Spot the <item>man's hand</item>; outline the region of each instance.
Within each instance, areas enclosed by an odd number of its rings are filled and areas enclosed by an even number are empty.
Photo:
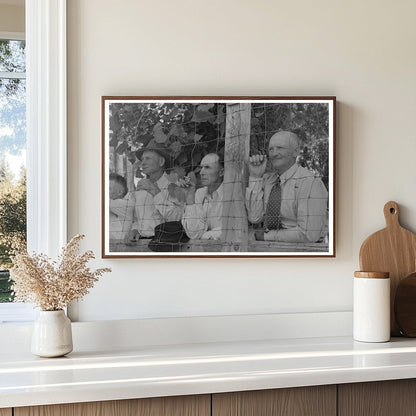
[[[265,241],[264,238],[265,232],[262,230],[259,230],[255,231],[255,239],[258,241]]]
[[[140,191],[140,190],[149,192],[152,196],[153,196],[157,195],[160,191],[159,187],[149,179],[143,179],[138,182],[136,187],[136,191]]]
[[[188,176],[186,176],[182,179],[178,179],[178,184],[183,191],[185,196],[185,201],[187,205],[190,205],[195,204],[196,183],[196,179],[195,175],[192,171]]]
[[[168,193],[171,198],[176,200],[183,204],[184,203],[186,202],[186,194],[185,190],[174,183],[170,183],[168,186]]]
[[[125,239],[126,246],[127,245],[133,245],[139,241],[140,236],[138,231],[139,230],[134,229],[130,230]]]
[[[258,154],[260,155],[254,155],[249,157],[249,174],[251,177],[258,178],[262,178],[265,173],[267,164],[267,156],[262,154]]]

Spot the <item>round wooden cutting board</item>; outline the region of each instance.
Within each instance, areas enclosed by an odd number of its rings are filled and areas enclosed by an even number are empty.
[[[381,271],[390,273],[391,289],[391,320],[391,336],[397,336],[401,334],[398,326],[395,321],[394,312],[394,302],[397,288],[400,281],[407,276],[416,270],[416,261],[415,257],[416,243],[416,234],[402,227],[399,221],[399,208],[397,203],[393,201],[388,201],[384,207],[384,214],[386,222],[386,228],[376,232],[368,237],[362,244],[359,257],[360,267],[361,271]]]

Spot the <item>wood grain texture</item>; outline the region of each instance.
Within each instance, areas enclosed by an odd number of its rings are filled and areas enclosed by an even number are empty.
[[[380,382],[359,383],[340,385],[338,387],[338,416],[412,416],[416,415],[416,380],[412,379],[408,380],[396,380]]]
[[[416,247],[416,235],[402,227],[399,222],[399,208],[396,202],[390,201],[384,205],[384,214],[387,227],[369,236],[362,244],[359,257],[361,271],[378,271],[390,273],[391,289],[391,306],[390,311],[391,333],[394,337],[401,334],[394,318],[394,302],[396,290],[400,280],[416,270],[416,261],[415,257]]]
[[[224,246],[224,251],[230,251],[248,252],[248,226],[247,215],[245,205],[245,180],[244,175],[245,161],[249,152],[250,134],[251,105],[246,103],[235,103],[231,104],[227,104],[226,129],[224,163],[224,178],[223,182],[224,194],[228,197],[223,200],[223,211],[222,228],[224,231],[221,239],[230,244]]]
[[[336,385],[332,386],[318,386],[270,390],[239,392],[232,393],[214,394],[212,398],[212,416],[302,416],[306,415],[321,416],[336,416]]]
[[[128,400],[80,403],[70,404],[39,406],[15,408],[14,416],[210,416],[210,395],[200,395],[196,396],[185,396]]]
[[[389,278],[389,273],[387,272],[369,272],[359,271],[355,271],[354,273],[354,277],[361,278]]]
[[[0,416],[12,416],[12,409],[0,409]]]
[[[416,337],[416,273],[413,273],[400,281],[396,291],[395,301],[394,305],[395,317],[396,322],[402,334],[408,337]]]

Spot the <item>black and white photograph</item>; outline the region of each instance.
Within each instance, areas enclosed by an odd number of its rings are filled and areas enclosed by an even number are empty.
[[[107,97],[102,97],[102,256],[107,258],[134,257],[335,257],[334,207],[335,157],[335,97]]]

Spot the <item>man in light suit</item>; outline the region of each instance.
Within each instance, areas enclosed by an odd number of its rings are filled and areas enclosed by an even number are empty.
[[[287,131],[280,131],[272,136],[269,143],[268,154],[272,169],[271,173],[266,173],[267,155],[254,155],[249,158],[249,184],[246,190],[246,205],[249,221],[254,224],[263,224],[263,229],[255,231],[256,240],[275,241],[298,243],[316,242],[324,237],[327,228],[328,214],[327,210],[328,192],[320,177],[313,172],[301,166],[296,162],[300,149],[300,139],[295,133]]]

